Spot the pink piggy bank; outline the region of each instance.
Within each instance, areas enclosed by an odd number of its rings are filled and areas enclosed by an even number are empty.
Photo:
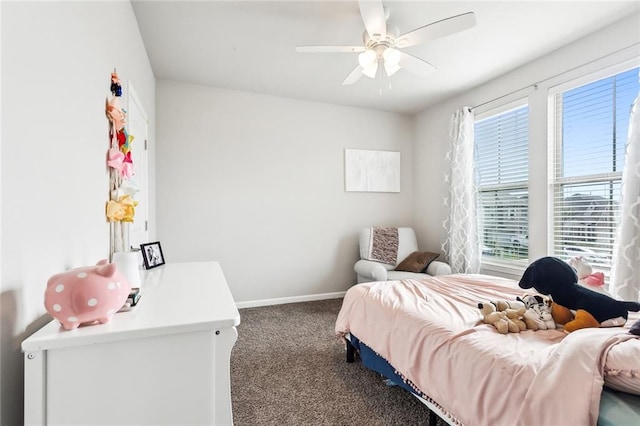
[[[48,281],[45,293],[45,307],[48,313],[60,322],[64,328],[68,330],[77,328],[81,324],[94,322],[107,323],[126,301],[131,289],[130,283],[117,271],[116,264],[101,260],[95,266],[81,267],[53,275]]]

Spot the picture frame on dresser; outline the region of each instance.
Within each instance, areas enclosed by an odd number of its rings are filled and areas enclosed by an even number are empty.
[[[165,261],[163,253],[160,242],[156,241],[157,242],[144,243],[140,245],[145,269],[151,269],[165,264]]]

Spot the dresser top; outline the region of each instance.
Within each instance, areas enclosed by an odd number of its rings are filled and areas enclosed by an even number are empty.
[[[64,330],[56,319],[22,342],[22,351],[34,351],[149,337],[168,334],[221,329],[236,326],[240,323],[240,316],[221,268],[218,262],[194,262],[192,263],[169,263],[153,269],[142,272],[141,297],[137,305],[127,312],[116,313],[110,322],[105,324],[84,325],[74,330]]]

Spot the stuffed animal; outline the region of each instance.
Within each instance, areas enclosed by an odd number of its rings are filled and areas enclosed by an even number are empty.
[[[483,321],[484,323],[493,325],[499,333],[504,334],[511,332],[515,333],[520,332],[519,326],[513,321],[509,319],[506,311],[498,311],[496,305],[490,302],[486,302],[484,303],[478,303],[478,307],[483,317]]]
[[[578,277],[574,269],[567,262],[555,257],[543,257],[531,263],[525,271],[519,283],[520,287],[524,289],[535,288],[539,293],[551,296],[552,300],[568,309],[576,311],[575,318],[564,325],[563,329],[568,332],[587,327],[608,327],[624,325],[628,317],[628,311],[640,311],[640,303],[636,302],[617,300],[605,295],[586,288],[578,284]]]
[[[490,302],[496,306],[497,311],[506,313],[508,319],[513,322],[519,327],[519,331],[523,331],[527,329],[527,326],[524,320],[523,316],[526,310],[525,306],[522,302],[518,301],[500,300],[494,300]]]
[[[533,309],[529,309],[524,312],[523,319],[527,329],[535,331],[544,329],[545,325],[543,321],[539,319],[537,313]]]
[[[578,283],[583,286],[597,292],[610,295],[604,288],[605,277],[603,272],[594,272],[591,266],[582,256],[578,256],[569,260],[569,264],[575,269],[578,277]]]
[[[488,303],[478,303],[478,307],[480,310],[480,312],[483,316],[483,322],[494,326],[500,334],[506,334],[509,332],[509,328],[505,313],[498,312],[494,304]]]
[[[569,309],[559,304],[552,301],[551,304],[551,313],[556,325],[564,325],[571,321],[575,319],[575,312],[573,312]],[[599,324],[595,326],[595,327],[599,327]]]
[[[526,309],[525,313],[523,315],[528,329],[539,330],[556,329],[556,324],[552,315],[550,298],[546,296],[534,294],[526,294],[522,297],[518,297],[517,300],[523,303]]]
[[[516,301],[506,300],[493,300],[492,303],[494,303],[499,311],[502,311],[508,309],[513,309],[519,312],[522,308],[526,309],[525,304],[521,302],[523,301],[514,300]]]
[[[525,310],[523,307],[521,312],[510,308],[500,312],[505,312],[508,320],[513,323],[517,326],[518,330],[512,327],[509,322],[509,331],[515,332],[526,331],[527,327],[523,317]]]
[[[594,317],[583,310],[573,311],[559,304],[552,301],[551,304],[551,314],[557,326],[562,325],[564,331],[568,332],[583,328],[597,328],[601,326]],[[573,322],[568,326],[565,325],[570,322]]]

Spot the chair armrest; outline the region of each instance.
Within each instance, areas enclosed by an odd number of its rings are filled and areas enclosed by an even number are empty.
[[[425,272],[431,276],[442,275],[447,275],[451,274],[451,267],[447,263],[440,261],[434,261],[430,263]]]
[[[373,281],[387,281],[387,271],[381,263],[373,261],[365,260],[360,260],[355,263],[354,267],[354,271],[359,275],[367,278]]]

